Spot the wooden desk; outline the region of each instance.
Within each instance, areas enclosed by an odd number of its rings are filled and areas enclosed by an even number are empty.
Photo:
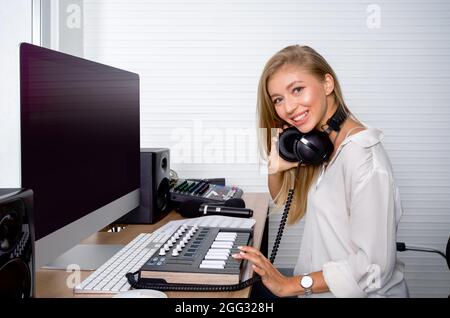
[[[62,270],[53,270],[39,269],[36,274],[36,296],[48,298],[63,297],[112,297],[113,295],[109,294],[105,295],[101,294],[74,294],[71,288],[68,288],[66,282],[69,276],[73,274]],[[99,232],[91,236],[82,242],[84,244],[126,244],[140,233],[147,232],[152,232],[168,222],[172,220],[183,219],[178,213],[171,211],[164,219],[157,223],[152,225],[128,225],[124,230],[115,233],[107,232]],[[267,214],[269,198],[269,194],[263,193],[246,193],[243,197],[246,203],[246,206],[254,211],[253,217],[256,221],[254,232],[253,245],[258,248],[260,247]],[[199,297],[216,298],[247,298],[250,294],[250,287],[239,291],[231,292],[201,293],[197,292],[166,292],[169,298],[195,298]],[[81,271],[81,280],[83,280],[93,271]]]

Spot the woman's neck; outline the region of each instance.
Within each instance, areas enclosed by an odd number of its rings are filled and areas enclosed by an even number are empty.
[[[349,132],[354,133],[358,131],[357,127],[361,127],[361,130],[365,128],[361,123],[354,119],[349,115],[345,121],[342,124],[339,131],[337,132],[333,130],[330,132],[329,137],[333,144],[335,150],[338,148]],[[329,106],[323,119],[320,125],[321,128],[327,125],[326,123],[335,113],[337,109],[337,104],[334,97],[330,94],[327,98],[327,102]]]
[[[333,153],[331,157],[332,158],[337,150],[341,144],[345,139],[349,133],[352,135],[362,130],[367,129],[362,124],[350,117],[345,120],[345,121],[342,125],[340,130],[339,132],[333,131],[329,134],[329,136],[334,145],[334,149]]]

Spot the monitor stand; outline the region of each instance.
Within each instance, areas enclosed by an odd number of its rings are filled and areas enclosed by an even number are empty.
[[[41,268],[48,269],[52,269],[67,270],[69,265],[73,264],[78,265],[80,270],[95,270],[103,264],[126,245],[95,244],[79,244],[58,257],[58,258]],[[71,269],[75,269],[72,266]]]

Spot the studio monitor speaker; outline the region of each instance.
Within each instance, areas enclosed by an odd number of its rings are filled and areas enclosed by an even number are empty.
[[[140,204],[138,208],[132,211],[123,217],[116,221],[116,223],[139,224],[151,224],[155,223],[165,216],[171,210],[169,197],[170,197],[169,189],[170,185],[170,151],[166,148],[141,148],[140,161],[141,172],[140,199]]]
[[[0,189],[0,299],[9,298],[28,298],[34,296],[34,231],[32,219],[33,199],[33,191],[21,189]]]

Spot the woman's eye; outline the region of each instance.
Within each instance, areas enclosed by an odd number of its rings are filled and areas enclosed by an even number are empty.
[[[273,100],[273,104],[275,105],[279,104],[282,100],[281,98],[276,98]]]
[[[300,93],[303,88],[304,87],[297,87],[293,89],[293,92],[296,93]]]

